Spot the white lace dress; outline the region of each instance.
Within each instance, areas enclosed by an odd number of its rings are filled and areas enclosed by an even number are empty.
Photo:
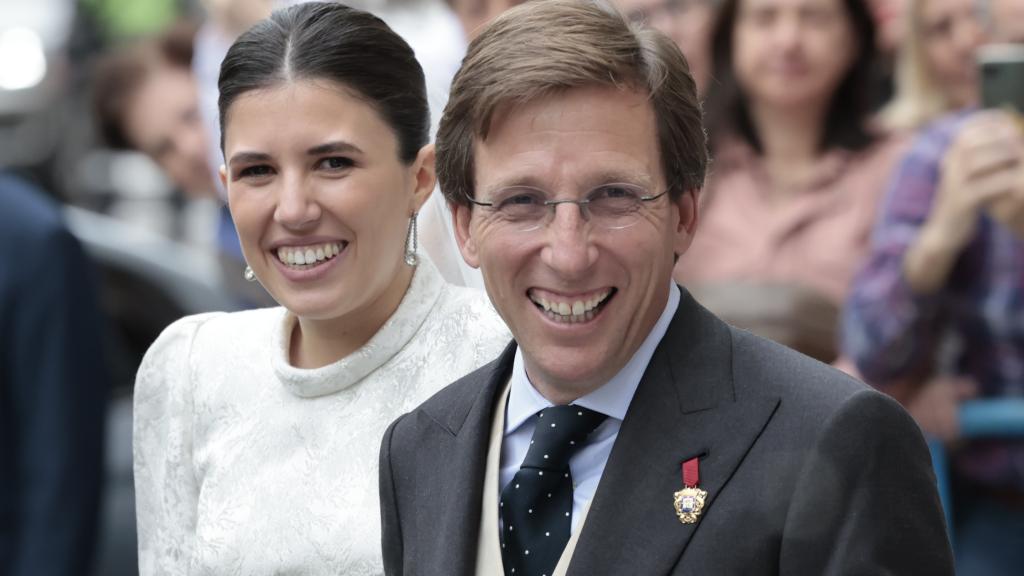
[[[424,257],[397,312],[364,347],[338,362],[316,370],[297,369],[287,362],[288,341],[296,319],[281,308],[190,316],[168,327],[147,353],[138,374],[135,391],[134,462],[141,575],[373,575],[382,573],[377,469],[380,440],[388,424],[449,383],[496,357],[511,337],[482,292],[446,285],[433,265]]]

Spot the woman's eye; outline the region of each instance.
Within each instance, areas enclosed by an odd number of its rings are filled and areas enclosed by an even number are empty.
[[[241,179],[244,178],[260,178],[273,174],[273,169],[267,165],[252,165],[254,166],[249,166],[242,169],[238,172],[237,178]]]
[[[354,163],[350,158],[342,157],[329,157],[319,161],[320,168],[330,170],[344,170],[352,167]]]

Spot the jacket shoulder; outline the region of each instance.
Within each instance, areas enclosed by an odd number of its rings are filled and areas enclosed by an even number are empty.
[[[392,444],[396,446],[403,446],[406,438],[414,443],[423,426],[431,423],[439,425],[453,434],[457,434],[472,407],[489,391],[499,384],[515,345],[510,343],[503,354],[497,358],[451,383],[435,393],[416,408],[395,421]]]
[[[778,396],[784,404],[809,416],[826,416],[837,410],[853,396],[864,393],[882,395],[855,378],[835,368],[779,344],[734,327],[730,327],[733,346],[733,376],[737,395],[751,394]]]

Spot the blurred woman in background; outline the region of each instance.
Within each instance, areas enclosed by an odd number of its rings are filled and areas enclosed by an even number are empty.
[[[188,196],[195,198],[216,196],[216,189],[207,157],[208,138],[200,116],[198,86],[192,72],[193,42],[197,28],[194,24],[183,22],[173,27],[163,35],[126,46],[104,58],[97,69],[93,90],[93,105],[101,138],[108,147],[115,149],[137,150],[147,155],[163,170],[174,185]]]
[[[978,48],[984,41],[984,33],[977,0],[911,0],[903,44],[899,55],[896,73],[896,93],[894,99],[881,113],[881,122],[889,130],[914,130],[948,112],[976,104],[979,99],[975,57]]]
[[[713,83],[706,101],[715,165],[702,198],[701,231],[676,267],[676,280],[688,285],[719,314],[826,360],[833,359],[835,320],[853,274],[865,251],[877,201],[901,146],[869,130],[876,42],[873,20],[863,0],[726,0],[712,35]]]
[[[198,28],[194,23],[183,21],[159,35],[122,46],[103,57],[98,64],[92,90],[93,111],[102,144],[114,150],[133,150],[145,154],[158,166],[177,191],[189,200],[205,200],[208,216],[197,221],[202,225],[194,228],[179,222],[181,229],[198,232],[184,238],[202,247],[215,242],[217,261],[220,266],[222,283],[239,307],[269,306],[273,302],[261,287],[241,281],[244,264],[236,231],[227,209],[219,195],[208,151],[216,136],[210,134],[201,114],[200,82],[193,72],[194,43]]]
[[[187,317],[169,327],[147,353],[136,383],[134,442],[141,573],[146,574],[381,574],[377,468],[379,443],[387,424],[450,382],[497,356],[510,337],[482,292],[447,286],[431,262],[416,252],[416,214],[435,186],[434,159],[423,73],[408,45],[376,17],[340,4],[310,2],[277,12],[242,35],[230,49],[221,68],[219,105],[226,165],[221,172],[252,279],[258,279],[283,307],[255,311]]]

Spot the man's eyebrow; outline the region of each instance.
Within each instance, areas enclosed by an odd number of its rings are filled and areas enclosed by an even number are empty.
[[[581,182],[581,189],[575,192],[583,193],[605,184],[616,183],[633,184],[648,188],[653,186],[652,178],[643,171],[625,171],[608,169],[586,176]],[[500,180],[482,188],[480,192],[486,196],[495,194],[504,189],[516,187],[524,187],[535,188],[548,193],[553,193],[533,175],[525,174],[521,175],[514,175]]]
[[[633,184],[648,187],[653,185],[652,179],[649,174],[641,171],[624,171],[610,169],[592,175],[584,182],[590,187],[600,186],[604,184],[614,183]]]
[[[312,147],[306,151],[307,155],[314,156],[335,153],[349,153],[362,154],[362,150],[357,146],[349,142],[343,141],[332,141]]]

